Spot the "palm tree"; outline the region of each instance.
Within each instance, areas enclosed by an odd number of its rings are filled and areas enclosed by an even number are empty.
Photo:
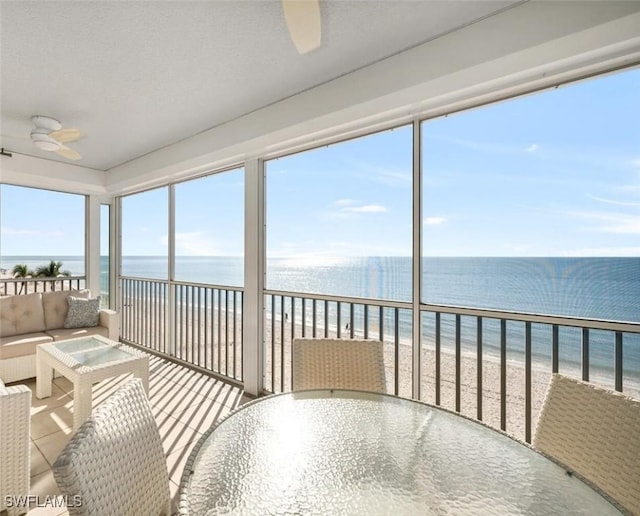
[[[12,270],[13,278],[28,278],[34,275],[33,271],[29,270],[27,264],[16,264]],[[21,295],[26,286],[26,282],[22,282],[19,293]]]
[[[36,270],[36,275],[39,277],[51,277],[68,276],[71,274],[67,271],[61,271],[62,266],[62,262],[58,261],[50,260],[49,265],[39,266]]]
[[[36,275],[39,277],[45,277],[49,278],[54,277],[59,277],[70,276],[70,272],[61,270],[63,264],[59,261],[51,260],[48,265],[40,266],[36,269]],[[51,290],[56,290],[56,282],[54,281],[49,283]],[[46,281],[44,287],[46,288]]]

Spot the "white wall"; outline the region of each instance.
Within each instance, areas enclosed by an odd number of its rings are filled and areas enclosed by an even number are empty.
[[[77,165],[64,163],[13,153],[12,157],[0,156],[0,182],[14,185],[47,189],[87,195],[91,194],[103,196],[107,194],[105,172],[87,168]]]

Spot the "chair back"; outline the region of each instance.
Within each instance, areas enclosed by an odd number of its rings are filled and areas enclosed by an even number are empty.
[[[298,338],[293,340],[293,366],[292,375],[294,391],[308,389],[321,389],[325,388],[359,390],[386,393],[386,387],[383,350],[383,343],[379,341],[350,339],[332,339]]]
[[[30,445],[31,391],[26,385],[18,385],[6,387],[0,378],[0,513],[7,512],[8,516],[26,513],[29,508],[20,506],[15,502],[20,498],[24,499],[29,495],[30,485]]]
[[[170,498],[168,473],[160,436],[141,379],[135,378],[128,381],[93,411],[90,417],[83,423],[54,463],[53,468],[54,477],[63,495],[68,497],[68,509],[71,516],[79,514],[110,515],[147,515],[170,514]],[[74,503],[74,496],[80,496],[81,505]]]
[[[557,460],[592,483],[633,514],[640,514],[640,401],[615,392],[557,374],[553,374],[537,425],[533,446],[545,454]]]

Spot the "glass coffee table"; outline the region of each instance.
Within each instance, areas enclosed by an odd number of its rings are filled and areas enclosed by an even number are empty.
[[[55,342],[38,346],[36,353],[36,395],[39,399],[51,396],[53,370],[57,371],[72,382],[74,387],[73,428],[75,432],[91,413],[92,405],[92,385],[100,381],[123,374],[130,373],[142,379],[147,393],[149,389],[149,361],[146,355],[133,348],[101,336],[90,336]]]

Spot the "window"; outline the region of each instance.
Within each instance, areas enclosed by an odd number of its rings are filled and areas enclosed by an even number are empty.
[[[236,169],[177,184],[175,190],[175,280],[230,286],[243,286],[244,269],[244,176],[243,169]]]
[[[637,294],[640,290],[640,205],[637,113],[640,109],[640,70],[634,70],[472,110],[422,123],[423,191],[423,302],[502,309],[526,312],[620,320],[640,321]]]
[[[28,271],[34,271],[39,267],[48,265],[51,260],[62,263],[60,270],[73,276],[85,276],[85,197],[80,195],[2,184],[0,188],[0,247],[1,251],[0,267],[10,273],[16,265],[23,264],[27,266]]]
[[[637,116],[640,111],[640,70],[635,69],[423,122],[422,129],[423,209],[423,252],[422,302],[427,303],[620,321],[640,321],[640,239],[639,134]],[[615,333],[596,330],[589,332],[590,376],[612,383]],[[507,360],[521,363],[520,368],[510,364],[507,392],[518,391],[524,380],[525,323],[510,321],[505,324]],[[559,372],[582,377],[582,332],[580,328],[559,327]],[[501,330],[499,319],[484,317],[482,323],[483,354],[491,358],[484,363],[484,389],[499,392],[499,386],[489,386],[500,355]],[[474,378],[478,318],[462,316],[459,322],[463,378]],[[531,327],[533,370],[550,370],[552,325],[535,323]],[[442,371],[452,371],[456,319],[452,314],[441,316]],[[432,372],[437,323],[434,312],[423,312],[423,370]],[[638,384],[638,335],[629,334],[624,337],[624,380]],[[433,393],[433,375],[423,377],[423,391]],[[453,389],[443,389],[442,399],[453,400]],[[469,382],[463,390],[473,391],[473,382]],[[487,396],[486,407],[498,397]]]
[[[411,300],[412,203],[412,126],[399,128],[270,161],[266,165],[266,208],[267,288],[286,291],[401,300]]]
[[[128,196],[122,199],[122,275],[126,276],[159,279],[168,279],[168,188],[164,187]]]

